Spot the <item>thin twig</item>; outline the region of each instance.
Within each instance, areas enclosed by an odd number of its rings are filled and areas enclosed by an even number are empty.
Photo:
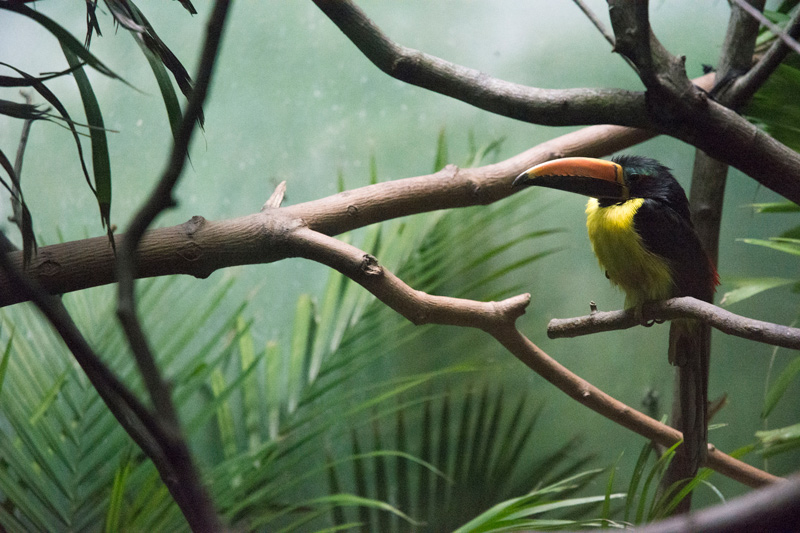
[[[136,250],[146,229],[161,212],[174,204],[172,192],[182,172],[196,122],[200,116],[220,44],[229,6],[229,0],[216,0],[209,20],[195,84],[174,142],[167,168],[145,203],[131,221],[127,234],[121,243],[117,265],[119,284],[117,313],[158,416],[167,430],[165,437],[157,443],[165,449],[172,466],[169,477],[162,471],[162,477],[192,529],[206,531],[221,531],[223,527],[203,483],[181,431],[179,419],[171,397],[171,387],[161,376],[146,335],[137,316],[134,283],[137,265]]]
[[[587,6],[583,0],[573,0],[575,4],[579,7],[586,16],[601,34],[613,48],[615,45],[615,39],[613,33],[610,32],[592,10]]]
[[[733,94],[732,101],[728,103],[732,108],[736,109],[746,103],[766,81],[784,60],[791,49],[782,39],[776,39],[765,54],[761,58],[748,72],[736,80],[731,90]],[[800,36],[800,10],[797,11],[787,25],[786,34],[793,38]]]
[[[779,39],[796,52],[800,54],[800,43],[790,36],[777,25],[771,21],[760,12],[744,0],[733,0],[737,5],[766,27]]]
[[[679,318],[696,318],[729,335],[784,348],[800,350],[800,329],[761,321],[737,315],[714,305],[689,297],[682,297],[656,302],[647,302],[642,309],[642,317],[648,321],[672,320]],[[547,331],[550,338],[569,338],[603,332],[626,329],[641,325],[633,309],[615,311],[599,312],[580,317],[565,319],[552,319],[548,325]]]

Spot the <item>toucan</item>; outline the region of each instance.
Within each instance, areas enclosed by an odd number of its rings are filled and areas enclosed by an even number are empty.
[[[692,223],[686,194],[668,168],[651,158],[628,155],[615,157],[611,161],[579,157],[562,158],[542,163],[523,172],[513,181],[513,187],[541,186],[590,196],[586,209],[588,233],[593,250],[608,279],[626,293],[625,306],[636,309],[637,316],[641,317],[641,307],[644,302],[682,296],[690,296],[710,303],[719,280],[715,267],[704,249]],[[684,448],[674,459],[684,463],[680,469],[682,478],[692,477],[704,461],[707,450],[707,396],[710,330],[704,323],[690,319],[672,320],[670,330],[669,361],[678,367],[681,407],[674,416],[676,425],[685,435]]]

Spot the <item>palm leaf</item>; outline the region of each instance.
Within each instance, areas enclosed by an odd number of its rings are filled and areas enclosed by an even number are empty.
[[[150,509],[159,508],[155,516],[175,515],[180,526],[182,520],[153,467],[141,454],[111,415],[65,349],[30,306],[17,306],[2,310],[0,317],[5,326],[12,325],[27,334],[8,339],[9,354],[3,393],[0,398],[5,427],[0,443],[0,453],[6,466],[0,480],[0,489],[6,498],[6,508],[14,512],[0,517],[3,527],[41,530],[100,529],[103,525],[137,523],[136,510],[131,510],[130,494],[147,494]],[[111,355],[107,362],[129,383],[136,387],[135,371],[122,348],[122,335],[114,323],[109,321],[112,292],[103,288],[67,295],[64,300],[80,324],[93,334],[89,336],[100,352]],[[184,329],[191,328],[197,337],[207,321],[184,326],[182,320],[155,309],[168,309],[151,292],[166,298],[173,292],[165,289],[175,282],[142,283],[143,300],[154,307],[143,307],[144,315],[169,323],[173,332],[181,336]],[[212,313],[206,314],[207,320],[216,319]],[[136,453],[119,454],[134,448]]]
[[[373,421],[370,448],[387,452],[371,458],[362,453],[362,441],[368,437],[352,434],[352,454],[359,459],[354,466],[352,479],[349,484],[354,492],[363,497],[387,501],[424,524],[416,528],[428,531],[446,531],[455,528],[470,511],[485,509],[500,501],[502,494],[525,492],[541,478],[523,476],[522,480],[514,479],[529,463],[525,459],[535,448],[528,447],[528,454],[519,454],[513,458],[515,467],[504,479],[497,478],[496,465],[502,451],[515,448],[518,441],[535,441],[535,435],[528,430],[538,416],[538,409],[526,409],[528,419],[521,424],[516,416],[502,416],[503,394],[500,388],[493,395],[487,387],[479,392],[468,392],[456,402],[452,393],[401,406],[393,417],[385,415]],[[337,523],[343,524],[354,519],[363,524],[366,531],[403,531],[409,528],[398,521],[389,522],[389,515],[375,510],[371,514],[362,509],[356,518],[340,512]],[[410,479],[417,478],[417,485],[405,480],[401,486],[416,487],[417,500],[412,504],[393,489],[395,480],[389,478],[389,459],[395,460],[394,471],[406,470]],[[422,432],[413,435],[414,443],[404,430],[406,419],[421,419]],[[552,473],[572,460],[564,454],[559,461],[548,461],[548,470]],[[343,469],[337,469],[335,476],[339,490],[347,486]],[[453,403],[460,414],[456,426],[450,424]],[[421,463],[408,461],[409,455],[416,455]],[[418,468],[419,464],[432,463],[430,467]],[[396,450],[406,455],[396,454],[388,450]],[[435,413],[440,413],[434,427]],[[403,507],[400,502],[405,501],[409,507]]]
[[[456,502],[461,498],[449,481],[507,478],[497,486],[511,492],[532,486],[530,478],[512,476],[539,412],[521,400],[516,411],[505,410],[506,396],[484,387],[458,401],[434,392],[420,398],[420,389],[437,390],[478,367],[462,363],[415,373],[386,372],[396,377],[364,380],[379,366],[391,365],[395,357],[416,349],[414,343],[432,328],[416,328],[350,281],[333,271],[319,304],[308,295],[299,299],[290,344],[271,341],[257,350],[244,304],[226,312],[219,310],[232,281],[224,282],[199,304],[197,293],[172,280],[148,280],[137,284],[142,315],[166,377],[176,384],[174,395],[188,434],[206,474],[217,506],[234,527],[324,527],[335,506],[347,516],[356,506],[390,529],[408,528],[410,523],[400,515],[428,518],[434,507],[412,497],[410,487],[422,486],[441,503]],[[63,530],[67,524],[80,524],[82,530],[115,527],[132,530],[182,530],[187,525],[152,466],[120,428],[46,326],[24,306],[3,310],[2,318],[27,334],[13,339],[4,388],[14,392],[0,396],[5,417],[16,419],[1,451],[8,465],[0,487],[14,513],[0,513],[5,528]],[[479,274],[491,287],[475,286],[474,293],[509,289],[507,280],[493,273],[507,271],[509,253],[550,233],[521,227],[530,217],[489,209],[434,213],[359,231],[360,247],[379,256],[383,265],[402,274],[410,284],[437,292]],[[111,293],[99,289],[66,296],[67,302],[98,351],[134,391],[143,391],[119,328],[110,320]],[[338,474],[339,487],[323,488],[332,468],[341,469],[344,463],[363,466],[362,479],[381,480],[354,491],[349,475]],[[328,457],[321,450],[341,449],[355,430],[364,448]],[[467,470],[460,466],[455,435],[464,435],[464,450],[476,463]],[[446,264],[457,280],[429,275],[420,265]],[[485,226],[511,228],[492,237],[492,253],[479,252],[491,230]],[[441,236],[459,236],[462,247],[448,246]],[[396,479],[407,489],[401,498],[396,492]],[[434,473],[427,465],[437,465],[448,477]],[[463,407],[471,403],[482,406],[477,412]],[[470,238],[481,239],[481,246],[470,246]],[[30,424],[31,414],[39,412],[37,424]],[[337,528],[355,522],[337,520]],[[436,431],[434,421],[449,428]]]

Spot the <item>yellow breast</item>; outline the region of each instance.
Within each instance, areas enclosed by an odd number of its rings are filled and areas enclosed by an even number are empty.
[[[635,198],[620,204],[607,207],[600,207],[597,199],[591,198],[586,207],[588,232],[592,247],[601,267],[605,270],[610,281],[624,290],[626,296],[625,307],[635,307],[647,301],[664,299],[672,296],[673,286],[670,268],[661,257],[647,250],[644,246],[641,238],[635,231],[633,217],[644,201],[642,198]]]

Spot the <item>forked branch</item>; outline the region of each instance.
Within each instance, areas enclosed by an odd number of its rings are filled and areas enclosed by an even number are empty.
[[[429,295],[413,289],[379,264],[374,257],[350,245],[299,225],[286,236],[289,247],[295,250],[295,255],[313,260],[332,267],[363,286],[385,304],[416,324],[428,323],[477,328],[487,332],[523,363],[578,402],[617,423],[651,440],[668,447],[681,440],[682,436],[678,431],[653,419],[615,399],[559,364],[521,333],[515,326],[516,319],[523,314],[530,301],[530,294],[523,294],[498,302],[480,302],[464,299]],[[775,482],[778,478],[731,457],[710,446],[707,466],[749,486],[756,487]]]

